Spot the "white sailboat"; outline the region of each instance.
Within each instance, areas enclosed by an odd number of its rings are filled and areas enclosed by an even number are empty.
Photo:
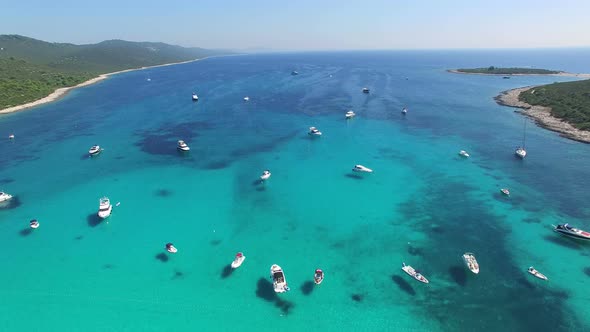
[[[515,155],[520,158],[523,159],[526,157],[527,153],[526,148],[525,150],[526,132],[526,125],[527,121],[525,117],[524,125],[523,136],[523,141],[522,146],[518,147],[515,151]]]

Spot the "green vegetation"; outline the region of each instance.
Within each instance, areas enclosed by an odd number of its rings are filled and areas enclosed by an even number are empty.
[[[62,43],[51,43],[17,35],[0,35],[0,109],[22,104],[45,97],[57,88],[73,86],[104,73],[122,70],[197,59],[213,55],[227,54],[228,52],[209,50],[198,48],[186,48],[162,43],[140,42],[130,42],[119,40],[105,41],[97,44],[81,45]]]
[[[590,130],[590,80],[555,83],[534,88],[520,94],[519,99],[522,101],[532,105],[538,105],[550,107],[552,116],[562,119],[577,128],[583,130]]]
[[[486,68],[461,69],[457,69],[458,72],[467,73],[487,74],[500,75],[525,74],[556,74],[563,73],[560,71],[531,68],[503,68],[491,66]]]

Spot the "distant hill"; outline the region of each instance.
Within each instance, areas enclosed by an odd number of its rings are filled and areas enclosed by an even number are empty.
[[[0,109],[21,104],[41,98],[61,87],[73,86],[100,74],[122,70],[192,60],[215,55],[230,54],[226,51],[210,50],[199,48],[188,48],[156,42],[132,42],[120,40],[108,40],[96,44],[78,45],[66,43],[52,43],[18,35],[0,35]]]

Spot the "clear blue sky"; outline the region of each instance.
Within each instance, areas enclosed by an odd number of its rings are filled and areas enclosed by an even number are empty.
[[[295,0],[291,1],[271,0],[169,0],[116,0],[85,1],[57,0],[3,0],[1,5],[0,34],[20,34],[53,42],[93,43],[108,39],[122,39],[136,41],[159,41],[186,46],[241,49],[248,48],[267,48],[285,50],[459,48],[508,48],[590,46],[590,0],[497,0],[491,1],[469,0],[339,0]]]

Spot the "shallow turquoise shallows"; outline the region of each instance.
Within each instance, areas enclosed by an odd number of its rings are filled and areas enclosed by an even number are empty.
[[[527,159],[514,158],[514,148],[522,143],[524,118],[509,108],[497,105],[492,98],[508,88],[570,80],[562,77],[498,77],[450,74],[449,67],[526,66],[590,73],[590,50],[498,51],[349,52],[252,55],[212,58],[185,64],[128,72],[75,91],[56,103],[0,117],[0,189],[15,196],[0,208],[1,263],[0,284],[0,331],[332,331],[589,331],[590,244],[569,240],[552,231],[551,225],[565,222],[590,230],[590,145],[573,142],[529,123],[526,132]],[[271,264],[282,266],[291,291],[275,295],[269,276]],[[100,197],[107,195],[115,205],[111,216],[102,222],[96,216]],[[474,252],[482,271],[476,275],[467,270],[460,257],[465,252]],[[421,271],[431,282],[422,285],[400,270],[403,262]],[[238,250],[247,256],[242,266],[233,272],[229,266]],[[531,265],[550,278],[546,282],[526,273]],[[326,272],[322,285],[312,283],[316,267]],[[192,148],[189,153],[180,153],[175,146],[180,138]],[[100,155],[89,158],[88,149],[97,143],[104,149]],[[375,170],[369,174],[351,172],[357,163]],[[307,135],[311,125],[323,132],[321,138]],[[273,174],[264,184],[258,179],[266,168]],[[167,241],[179,248],[175,255],[165,252]],[[28,228],[31,218],[40,221],[39,229]],[[502,196],[500,188],[510,188],[510,197]],[[466,150],[472,157],[460,158],[459,150]],[[348,109],[358,116],[345,120]],[[191,101],[192,92],[199,94],[199,102]]]

